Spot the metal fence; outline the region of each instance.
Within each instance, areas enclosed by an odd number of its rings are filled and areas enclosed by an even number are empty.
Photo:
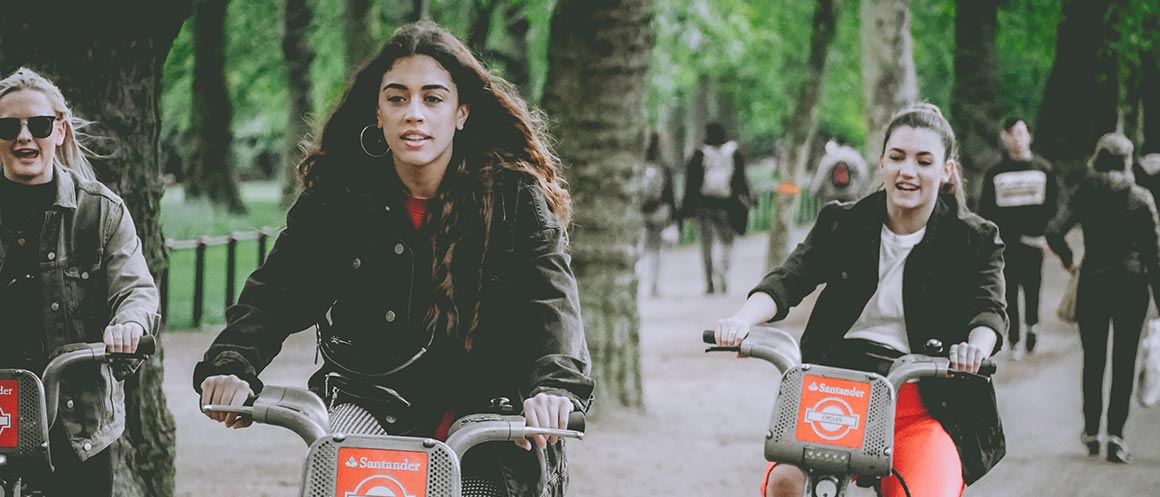
[[[213,237],[203,236],[193,240],[179,240],[167,239],[165,243],[170,252],[181,250],[195,250],[195,269],[193,307],[192,311],[193,327],[201,326],[204,311],[206,251],[208,247],[225,245],[227,249],[226,262],[225,299],[224,303],[227,308],[236,302],[237,246],[239,241],[257,240],[257,257],[259,266],[263,263],[266,256],[269,236],[277,232],[278,228],[264,227],[256,231],[235,232],[225,236]],[[160,289],[162,323],[167,323],[169,312],[169,269],[161,276]]]
[[[227,246],[224,307],[228,308],[236,302],[237,258],[237,246],[240,241],[257,240],[257,262],[260,266],[266,258],[269,237],[278,232],[280,228],[264,227],[259,230],[233,233],[229,235],[215,237],[203,236],[193,240],[166,240],[166,245],[170,252],[181,250],[195,250],[194,290],[192,308],[192,325],[196,328],[201,326],[204,314],[206,273],[206,250],[210,247]],[[769,188],[756,191],[755,205],[749,211],[748,232],[753,233],[768,230],[774,213],[777,192]],[[800,224],[811,221],[816,214],[816,203],[803,192],[799,197],[795,221]],[[162,322],[167,324],[169,313],[169,270],[161,276],[160,289]],[[681,244],[688,244],[696,241],[697,233],[694,224],[690,220],[682,229]]]

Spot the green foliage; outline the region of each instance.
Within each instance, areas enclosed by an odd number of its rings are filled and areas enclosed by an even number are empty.
[[[648,113],[654,125],[666,111],[690,106],[704,77],[734,113],[740,140],[757,154],[768,154],[781,136],[804,71],[815,3],[795,0],[655,0],[656,41],[648,90]],[[233,128],[239,171],[254,170],[260,153],[272,154],[280,164],[286,126],[287,92],[281,49],[283,3],[277,0],[232,1],[227,12],[227,75],[234,112]],[[999,106],[1005,111],[1034,118],[1053,59],[1060,6],[1056,0],[1007,0],[999,10],[998,47]],[[843,0],[821,100],[820,133],[840,136],[858,146],[866,137],[860,53],[859,0]],[[546,78],[553,0],[431,0],[431,16],[458,36],[465,37],[476,8],[498,2],[488,37],[488,47],[511,47],[513,42],[504,25],[509,10],[518,9],[530,23],[528,39],[530,81],[525,93],[531,102],[539,101]],[[921,98],[949,110],[953,84],[955,0],[911,0],[911,29]],[[313,19],[308,38],[316,54],[312,69],[315,122],[326,118],[346,86],[352,67],[345,59],[344,0],[312,0]],[[192,66],[192,38],[188,21],[175,41],[165,65],[162,104],[163,136],[182,153],[189,125]],[[1154,0],[1124,0],[1116,18],[1117,37],[1112,46],[1129,68],[1144,50],[1158,50],[1160,31],[1154,26],[1158,8]],[[411,16],[411,0],[374,0],[367,23],[376,46],[386,40],[397,26]],[[502,77],[505,69],[500,61],[487,61],[489,68]]]
[[[999,108],[1004,115],[1019,115],[1033,124],[1037,116],[1044,89],[1054,61],[1057,28],[1061,14],[1061,3],[1054,0],[1010,0],[998,11],[997,57],[999,89],[998,98]]]

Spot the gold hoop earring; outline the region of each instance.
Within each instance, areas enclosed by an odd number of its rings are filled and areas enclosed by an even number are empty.
[[[386,143],[381,129],[373,124],[369,124],[362,129],[359,136],[359,140],[360,146],[366,155],[373,158],[379,158],[384,156],[391,151]],[[373,128],[379,131],[376,135],[378,137],[375,141],[381,145],[384,149],[384,151],[378,154],[371,153],[365,143],[365,135],[366,131]]]

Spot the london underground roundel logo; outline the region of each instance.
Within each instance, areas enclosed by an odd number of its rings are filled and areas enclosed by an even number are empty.
[[[806,375],[803,380],[795,436],[799,441],[856,448],[861,446],[863,440],[871,386],[869,383],[812,375]]]

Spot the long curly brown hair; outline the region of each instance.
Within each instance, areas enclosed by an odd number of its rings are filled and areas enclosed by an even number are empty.
[[[437,193],[429,205],[426,223],[434,223],[432,275],[434,297],[423,321],[429,333],[443,332],[461,339],[468,350],[478,323],[479,297],[491,231],[493,180],[496,173],[506,168],[532,174],[562,225],[567,226],[571,217],[571,198],[558,172],[559,161],[550,148],[541,114],[532,110],[509,83],[492,75],[461,41],[435,23],[421,22],[401,26],[376,56],[364,65],[323,127],[318,142],[298,166],[308,188],[331,182],[348,185],[366,181],[366,172],[383,172],[397,180],[393,167],[383,167],[393,161],[392,157],[372,158],[362,149],[361,132],[369,124],[373,126],[382,76],[399,59],[415,55],[430,56],[449,72],[459,92],[460,103],[470,105],[470,116],[453,140],[453,157]],[[468,293],[475,295],[469,313],[457,308],[456,285],[469,285]],[[467,245],[457,253],[465,232],[482,227],[483,246]],[[478,268],[475,274],[453,274],[453,261],[468,257],[474,263],[463,266]]]

